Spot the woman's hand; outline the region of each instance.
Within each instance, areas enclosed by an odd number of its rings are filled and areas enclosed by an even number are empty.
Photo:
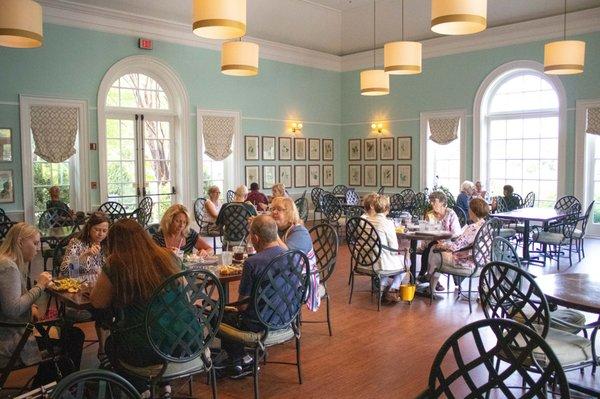
[[[37,305],[33,304],[31,307],[32,320],[34,323],[39,321],[41,317],[40,310],[39,312],[39,308]]]
[[[87,260],[89,257],[98,255],[99,254],[101,249],[100,245],[96,244],[93,244],[92,246],[82,253],[80,259]]]
[[[202,249],[203,250],[198,251],[198,256],[202,258],[205,258],[210,255],[208,253],[206,250]]]
[[[47,285],[51,282],[52,278],[51,274],[47,272],[43,272],[38,276],[36,285],[43,289],[46,289]]]

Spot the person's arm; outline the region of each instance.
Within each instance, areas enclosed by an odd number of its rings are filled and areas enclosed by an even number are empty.
[[[107,308],[111,305],[112,301],[113,293],[113,287],[109,279],[103,270],[99,275],[96,283],[91,293],[90,297],[90,301],[93,307],[97,309],[103,309]]]
[[[384,233],[386,237],[388,245],[387,246],[391,248],[397,249],[399,248],[399,244],[395,229],[394,223],[390,220],[386,219],[384,227]]]
[[[28,291],[21,295],[21,278],[19,270],[14,267],[7,267],[0,270],[0,311],[6,316],[13,319],[18,317],[29,311],[34,303],[41,295],[47,285],[51,280],[50,274],[46,272],[42,273],[38,279],[37,284]]]
[[[237,309],[241,312],[247,309],[248,303],[248,299],[251,295],[252,290],[253,286],[253,278],[252,276],[254,268],[252,264],[251,264],[246,261],[243,267],[243,271],[238,290],[238,304],[236,305]]]
[[[197,236],[195,246],[196,249],[201,252],[204,251],[206,252],[210,250],[211,252],[212,250],[212,248],[210,244],[209,244],[203,239],[198,235]]]
[[[449,216],[450,220],[450,233],[451,231],[453,237],[457,237],[461,235],[462,233],[462,228],[458,219],[458,217],[455,212],[451,210],[450,212],[451,212]]]
[[[216,219],[218,217],[218,213],[216,207],[212,201],[208,200],[205,204],[205,208],[207,212],[211,217]]]

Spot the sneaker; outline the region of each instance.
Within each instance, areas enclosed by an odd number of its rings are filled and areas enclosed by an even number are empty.
[[[248,366],[242,366],[241,364],[237,364],[228,369],[228,377],[231,379],[235,380],[244,378],[249,375],[252,375],[253,371],[253,366],[252,364]]]

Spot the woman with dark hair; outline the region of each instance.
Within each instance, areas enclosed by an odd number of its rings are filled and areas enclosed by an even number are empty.
[[[78,258],[80,266],[80,273],[84,274],[99,273],[104,264],[105,250],[106,246],[105,239],[107,235],[109,226],[109,220],[105,214],[97,211],[91,214],[80,233],[69,241],[60,268],[60,274],[68,276],[70,263],[74,257]]]

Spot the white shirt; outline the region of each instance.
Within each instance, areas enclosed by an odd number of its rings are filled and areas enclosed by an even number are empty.
[[[365,219],[371,223],[375,228],[379,236],[382,245],[392,248],[397,249],[400,247],[397,239],[395,228],[393,221],[387,218],[385,214],[379,213],[372,216],[366,216]],[[397,270],[400,271],[405,271],[404,260],[404,256],[400,254],[382,248],[380,258],[374,268],[387,271]]]

